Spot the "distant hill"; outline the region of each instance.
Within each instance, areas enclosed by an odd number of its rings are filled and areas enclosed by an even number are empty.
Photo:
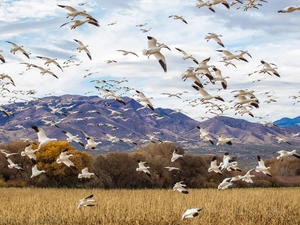
[[[281,119],[274,122],[276,125],[281,126],[299,126],[300,124],[300,116],[293,118],[289,118],[285,117]]]
[[[49,137],[54,137],[60,140],[66,140],[66,135],[61,131],[68,131],[75,135],[78,135],[85,144],[84,137],[80,131],[82,131],[96,138],[103,143],[98,148],[104,152],[111,151],[131,151],[141,145],[153,142],[168,141],[175,142],[184,147],[189,151],[194,153],[207,152],[214,153],[214,151],[226,150],[227,146],[213,146],[208,142],[200,140],[199,135],[199,131],[196,126],[200,126],[209,131],[215,140],[222,134],[235,138],[234,143],[230,148],[250,149],[254,146],[265,146],[264,148],[278,148],[282,147],[287,148],[293,148],[295,144],[299,144],[300,138],[296,137],[292,138],[291,133],[300,132],[300,126],[274,127],[266,127],[258,123],[252,123],[245,120],[222,116],[212,118],[202,122],[197,121],[184,114],[176,112],[170,109],[157,108],[153,111],[148,108],[140,108],[143,106],[133,99],[128,97],[124,97],[126,104],[125,106],[117,101],[104,99],[97,96],[64,95],[62,96],[51,96],[42,98],[27,102],[21,102],[3,106],[5,109],[14,114],[8,117],[4,114],[0,115],[1,143],[11,142],[15,140],[23,139],[37,140],[36,134],[31,125],[41,126]],[[111,143],[103,132],[110,134],[119,138],[126,138],[130,139],[135,143],[129,143],[119,142]],[[284,143],[279,145],[274,137],[275,136],[285,137],[293,145],[291,146]],[[65,115],[51,112],[49,106],[61,109]],[[85,150],[79,144],[73,143],[79,149]],[[46,121],[52,121],[53,124],[46,124]]]

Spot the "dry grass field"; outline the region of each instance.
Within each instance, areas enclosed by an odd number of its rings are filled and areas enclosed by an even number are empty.
[[[89,189],[65,189],[11,188],[1,188],[0,224],[73,224],[103,224],[107,225],[112,224],[138,224],[149,225],[153,224],[158,225],[194,224],[209,225],[255,225],[277,225],[281,224],[292,225],[300,224],[300,188],[272,188],[264,189],[260,188],[250,189],[229,189],[220,191],[215,189],[189,189],[190,193],[186,195],[170,190],[111,190]],[[80,211],[77,207],[80,199],[81,199],[91,194],[95,194],[93,198],[97,201],[96,207],[83,207]],[[181,220],[182,215],[186,209],[197,207],[203,208],[199,216],[191,219]]]

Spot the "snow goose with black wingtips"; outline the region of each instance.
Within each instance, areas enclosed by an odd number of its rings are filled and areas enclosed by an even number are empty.
[[[224,135],[226,134],[221,134],[221,135],[218,139],[218,141],[216,145],[224,145],[225,144],[232,145],[232,140],[234,140],[234,138],[228,138]]]
[[[186,24],[188,24],[186,20],[181,16],[175,15],[170,15],[169,18],[173,18],[175,20],[180,20]]]
[[[62,68],[56,60],[58,59],[56,58],[51,58],[43,56],[37,56],[37,58],[41,59],[46,61],[44,64],[48,66],[52,63],[57,66],[57,67],[61,69],[62,72],[63,70]]]
[[[201,208],[194,208],[190,209],[187,209],[183,215],[182,216],[182,220],[186,219],[187,218],[193,218],[199,215],[199,212],[203,209]]]
[[[39,170],[37,167],[37,164],[35,164],[32,168],[32,174],[30,178],[33,178],[41,174],[41,173],[45,173],[47,171],[43,170]]]
[[[24,150],[22,151],[21,152],[21,156],[27,156],[31,159],[37,160],[36,159],[35,151],[36,152],[38,151],[38,149],[33,150],[31,144],[27,144]]]
[[[197,65],[198,63],[198,61],[191,55],[187,54],[184,50],[178,48],[174,48],[183,54],[183,58],[184,60],[189,59],[193,60]]]
[[[180,154],[178,154],[176,149],[175,148],[172,154],[171,162],[173,162],[182,157],[184,156]]]
[[[84,147],[84,145],[81,141],[79,137],[78,139],[78,135],[74,135],[69,132],[65,131],[61,131],[66,134],[67,138],[67,142],[71,143],[73,141],[77,142],[79,144]]]
[[[86,167],[82,169],[81,173],[78,174],[78,178],[80,179],[85,178],[90,178],[95,175],[95,174],[88,171],[88,167]]]
[[[95,22],[99,22],[89,14],[85,12],[87,11],[82,10],[82,11],[77,10],[74,8],[70,6],[62,5],[57,5],[60,7],[65,9],[69,11],[66,18],[72,17],[71,19],[72,21],[75,17],[80,16],[81,16],[94,21]]]
[[[211,137],[209,132],[203,128],[199,126],[195,126],[199,129],[200,133],[200,139],[209,141],[213,146],[214,142],[212,138]]]
[[[284,158],[291,156],[293,156],[299,159],[300,159],[300,155],[298,154],[297,154],[296,150],[289,151],[283,150],[278,151],[276,152],[280,154],[277,158],[278,160],[283,161]]]
[[[92,200],[93,194],[91,194],[91,195],[84,198],[80,200],[78,207],[78,209],[80,209],[85,206],[90,206],[88,207],[96,206],[96,202],[93,198]]]
[[[96,150],[97,146],[97,145],[102,143],[101,141],[97,142],[96,143],[95,138],[88,135],[84,132],[83,131],[79,131],[85,136],[86,141],[87,139],[87,144],[85,145],[85,149],[89,149]]]
[[[80,53],[83,49],[85,51],[90,60],[92,60],[92,57],[90,51],[87,49],[88,45],[85,45],[80,41],[76,39],[73,40],[76,41],[78,43],[79,47],[77,47],[77,49]]]
[[[278,13],[290,13],[296,11],[300,11],[300,6],[288,6],[278,11]]]
[[[181,78],[184,80],[182,81],[186,81],[186,79],[190,78],[193,82],[201,88],[203,88],[203,85],[199,78],[197,77],[197,73],[192,69],[187,69],[185,73],[182,73]]]
[[[200,100],[203,102],[203,101],[207,101],[212,99],[216,99],[220,101],[223,101],[224,103],[224,99],[221,96],[217,95],[211,95],[202,88],[198,87],[200,86],[192,85],[192,87],[196,90],[203,96]]]
[[[223,88],[223,89],[227,89],[227,81],[224,79],[229,78],[228,76],[224,77],[223,77],[221,72],[218,68],[214,67],[213,69],[215,72],[214,81],[220,81]]]
[[[137,95],[138,93],[139,99],[138,98],[137,102],[142,102],[148,106],[152,111],[154,111],[154,107],[152,103],[151,103],[149,99],[151,98],[147,98],[144,93],[137,90],[136,91]]]
[[[69,167],[71,166],[75,166],[73,162],[69,159],[72,155],[73,157],[73,154],[67,154],[68,150],[69,149],[66,149],[60,153],[59,158],[57,158],[56,162],[60,164],[60,163],[64,163],[65,165]]]
[[[232,180],[232,179],[230,176],[229,178],[225,178],[218,186],[219,191],[220,190],[223,190],[228,188],[233,185]]]
[[[38,150],[44,145],[48,143],[49,142],[53,141],[57,141],[57,139],[55,138],[48,138],[45,133],[43,129],[40,127],[38,127],[34,125],[32,125],[31,128],[34,129],[37,134],[38,138],[39,145]]]
[[[212,39],[213,40],[217,42],[220,46],[224,47],[224,45],[221,40],[220,37],[222,37],[222,35],[218,35],[213,33],[208,33],[208,35],[206,35],[204,39],[208,41],[207,42]]]
[[[136,171],[140,172],[144,172],[146,174],[150,177],[151,177],[149,169],[150,168],[149,166],[145,166],[146,162],[143,162],[139,160],[137,160],[138,164],[138,168],[136,168]]]
[[[182,181],[175,183],[173,187],[173,191],[177,191],[183,193],[183,194],[187,194],[189,193],[187,189],[186,190],[186,185],[182,183],[184,182]]]
[[[266,167],[264,162],[258,154],[257,156],[258,162],[258,166],[256,166],[255,170],[256,172],[260,172],[264,173],[264,174],[269,176],[272,177],[271,173],[267,170],[271,168],[270,167]]]
[[[215,156],[214,155],[211,161],[209,169],[208,167],[208,172],[212,172],[212,171],[216,173],[221,175],[223,174],[221,170],[221,166],[219,165],[217,165],[217,157]]]
[[[13,42],[9,41],[6,41],[9,43],[14,47],[9,51],[14,54],[18,51],[21,51],[29,60],[30,56],[29,58],[30,53],[26,52],[22,47],[24,46],[19,46]]]

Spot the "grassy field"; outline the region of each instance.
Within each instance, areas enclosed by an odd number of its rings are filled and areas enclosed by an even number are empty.
[[[229,189],[220,191],[215,189],[189,189],[190,193],[186,195],[170,190],[110,190],[88,189],[49,189],[27,188],[18,189],[14,188],[1,188],[0,224],[101,224],[109,225],[110,224],[139,224],[148,225],[153,224],[158,225],[195,224],[208,225],[206,224],[219,225],[245,225],[282,224],[293,225],[300,224],[300,188],[291,188],[263,189],[259,188],[251,189]],[[96,207],[83,207],[80,211],[77,207],[80,199],[81,199],[91,194],[94,194],[94,198],[97,202]],[[196,207],[203,208],[198,217],[182,221],[181,218],[186,209]]]

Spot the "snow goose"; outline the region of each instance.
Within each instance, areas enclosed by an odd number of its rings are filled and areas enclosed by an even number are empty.
[[[150,168],[149,166],[145,166],[146,162],[143,162],[139,160],[137,160],[138,164],[138,168],[136,168],[136,171],[140,172],[144,172],[146,174],[150,177],[151,177],[149,169]]]
[[[3,55],[1,53],[0,55],[0,61],[1,59],[2,63],[5,63],[5,59]],[[3,52],[1,49],[0,52]]]
[[[103,98],[106,99],[108,98],[117,100],[120,103],[124,105],[126,105],[125,101],[119,96],[115,94],[115,92],[111,90],[107,89],[106,89],[102,87],[95,86],[96,89],[101,91],[103,94]]]
[[[196,6],[198,9],[204,6],[208,7],[212,12],[216,12],[215,11],[209,3],[210,2],[203,2],[203,0],[197,0],[197,2],[198,2]]]
[[[174,48],[183,54],[183,58],[184,60],[189,59],[193,60],[197,65],[198,63],[198,61],[191,55],[187,54],[184,50],[178,48]]]
[[[220,162],[221,170],[227,169],[227,171],[233,171],[231,170],[235,171],[236,170],[240,171],[242,170],[238,167],[238,163],[236,161],[236,157],[233,157],[229,155],[229,152],[225,152],[225,153],[223,157],[223,161],[221,164]]]
[[[201,126],[195,126],[199,129],[200,133],[200,139],[209,141],[213,146],[214,142],[212,138],[210,137],[210,133],[206,130],[205,129],[200,127]]]
[[[24,169],[17,164],[12,161],[12,160],[5,156],[5,159],[6,157],[8,164],[9,162],[8,167],[10,169],[14,169],[15,168],[19,170],[23,170]]]
[[[143,51],[143,55],[145,55],[149,57],[150,55],[154,55],[155,57],[158,61],[162,68],[163,68],[164,72],[167,72],[167,66],[165,58],[161,53],[160,50],[166,45],[163,45],[157,46],[157,40],[154,38],[150,36],[147,36],[148,42],[148,49],[144,49]]]
[[[201,88],[203,88],[203,84],[202,83],[197,76],[197,73],[192,69],[187,69],[185,73],[182,73],[181,78],[184,80],[182,81],[186,81],[186,79],[190,78],[193,82]]]
[[[183,193],[183,194],[187,194],[189,193],[186,188],[186,185],[182,183],[184,182],[182,181],[175,183],[173,187],[173,191],[177,191]]]
[[[135,56],[139,57],[137,54],[131,51],[121,50],[117,50],[115,51],[123,52],[124,57],[125,56],[129,54],[135,55]]]
[[[213,33],[208,33],[208,35],[206,35],[204,39],[208,41],[207,42],[212,39],[213,40],[217,42],[220,46],[224,47],[224,45],[221,40],[220,37],[222,37],[222,35],[218,35]]]
[[[271,74],[271,73],[276,76],[279,77],[280,77],[280,76],[276,69],[277,69],[276,65],[273,63],[267,63],[267,62],[263,60],[259,61],[261,62],[261,65],[263,65],[263,69],[260,71],[258,72],[261,73],[266,73]],[[274,66],[276,67],[272,67],[272,65]]]
[[[88,171],[88,167],[86,167],[82,169],[81,173],[78,174],[78,178],[80,179],[85,178],[91,179],[90,178],[96,174],[89,172]]]
[[[175,15],[170,15],[169,18],[173,18],[175,20],[180,20],[186,24],[188,24],[186,20],[181,16]]]
[[[82,131],[80,131],[85,137],[86,141],[87,139],[87,144],[85,145],[85,149],[89,149],[96,150],[97,146],[97,145],[102,143],[101,141],[97,142],[96,142],[94,137],[91,137]]]
[[[32,169],[32,174],[30,178],[33,178],[41,174],[41,173],[45,173],[45,170],[40,170],[37,168],[37,164],[33,166]]]
[[[59,158],[58,157],[56,161],[58,164],[62,163],[69,167],[72,166],[76,167],[75,166],[74,163],[69,159],[72,155],[73,157],[73,154],[68,154],[67,156],[68,149],[66,149],[60,153]]]
[[[182,170],[180,168],[167,166],[168,167],[163,167],[169,170],[168,171],[178,170],[176,171]]]
[[[232,140],[234,140],[234,138],[228,138],[224,135],[226,134],[222,134],[218,139],[218,141],[216,145],[222,145],[227,144],[228,145],[232,145]]]
[[[253,180],[250,178],[255,177],[255,175],[251,175],[250,172],[251,172],[255,169],[251,169],[249,170],[248,170],[246,174],[242,176],[240,175],[239,175],[242,181],[244,181],[248,183],[253,183]]]
[[[258,154],[257,156],[258,162],[258,166],[256,166],[255,170],[256,172],[260,172],[264,173],[264,174],[269,176],[272,177],[271,173],[267,170],[271,168],[270,167],[266,167],[264,162]]]
[[[58,59],[56,58],[52,58],[41,56],[37,56],[37,58],[47,61],[43,64],[48,66],[52,63],[57,66],[57,67],[61,69],[62,72],[63,70],[62,68],[56,60]]]
[[[83,20],[73,20],[65,23],[60,26],[61,27],[62,27],[70,23],[73,23],[71,27],[71,30],[83,25],[86,23],[88,23],[98,27],[101,25],[97,24],[99,23],[93,20],[88,18],[89,19]]]
[[[300,11],[300,6],[288,6],[278,11],[278,13],[290,13],[296,11]]]
[[[180,154],[178,154],[176,149],[175,148],[172,154],[171,162],[173,162],[182,157],[184,156]]]
[[[223,60],[234,60],[232,59],[242,60],[246,62],[248,62],[248,60],[243,57],[243,53],[238,54],[234,54],[230,52],[227,50],[215,50],[222,53],[226,56],[223,57]]]
[[[18,154],[19,153],[11,153],[4,149],[0,149],[0,152],[4,154],[6,158],[7,157],[11,157],[10,156]]]
[[[278,160],[283,161],[284,158],[291,156],[293,156],[299,159],[300,159],[300,155],[296,153],[296,150],[289,151],[283,150],[278,151],[276,152],[280,154],[277,158]]]
[[[217,157],[215,156],[214,155],[211,161],[209,169],[208,167],[208,172],[212,172],[212,171],[218,174],[222,175],[223,173],[221,171],[221,166],[219,165],[217,165]]]
[[[231,176],[230,178],[226,178],[218,185],[218,189],[221,190],[223,190],[228,188],[233,185]]]
[[[200,73],[204,75],[209,79],[211,83],[214,83],[213,76],[212,77],[210,70],[209,72],[209,68],[212,68],[216,66],[212,65],[209,65],[206,63],[210,61],[210,57],[206,59],[205,59],[198,64],[194,69],[194,70],[196,73]]]
[[[79,11],[74,8],[70,6],[62,5],[57,5],[60,7],[65,9],[69,11],[66,18],[72,17],[71,19],[72,21],[75,17],[80,16],[81,16],[94,21],[94,22],[98,22],[98,21],[85,11]]]
[[[151,103],[149,99],[151,98],[147,98],[144,93],[137,90],[136,91],[137,95],[138,93],[139,99],[138,98],[137,102],[142,102],[148,106],[152,111],[154,111],[154,107],[152,103]]]
[[[290,145],[291,145],[291,143],[287,141],[284,137],[272,136],[273,138],[277,139],[277,143],[281,144],[282,143],[286,143]]]
[[[57,139],[55,138],[48,138],[45,133],[43,129],[34,125],[32,125],[31,128],[34,129],[37,134],[38,138],[39,145],[38,150],[44,145],[48,143],[49,142],[53,141],[57,141]]]
[[[40,70],[40,74],[45,75],[45,74],[49,74],[56,78],[57,79],[59,79],[57,75],[55,75],[51,70],[50,72],[50,68],[45,69],[45,68],[35,65],[31,65],[34,67]]]
[[[92,200],[93,194],[91,194],[91,195],[84,198],[80,200],[78,207],[78,209],[80,209],[85,206],[87,206],[91,207],[96,205],[96,202],[93,198]]]
[[[223,88],[223,89],[227,89],[227,81],[224,79],[229,78],[228,76],[224,77],[222,76],[221,72],[218,68],[214,67],[213,69],[215,72],[214,81],[220,81]]]
[[[24,46],[19,46],[13,42],[9,41],[6,41],[9,43],[14,47],[9,51],[14,54],[18,51],[21,51],[29,60],[30,56],[29,58],[30,53],[26,52],[22,47]]]
[[[194,208],[190,209],[187,209],[183,215],[182,216],[182,220],[186,219],[187,218],[193,218],[199,215],[199,212],[203,209],[201,208]]]
[[[76,39],[73,40],[76,41],[78,43],[79,47],[77,47],[77,49],[79,52],[80,53],[83,49],[85,51],[90,60],[92,60],[92,57],[89,50],[87,49],[88,45],[85,45],[80,41]]]
[[[113,143],[120,141],[123,141],[115,136],[109,134],[105,132],[101,132],[104,134],[105,134],[109,141]]]
[[[227,9],[230,9],[230,7],[229,3],[225,0],[211,0],[211,2],[210,0],[208,4],[211,5],[209,6],[220,4],[220,3],[224,5]]]
[[[245,104],[246,104],[256,107],[254,108],[259,108],[259,100],[256,98],[247,98],[243,95],[239,95],[235,98],[237,98],[237,101],[235,105],[234,106],[234,107],[241,106]]]
[[[21,156],[27,156],[31,159],[36,160],[36,157],[35,152],[39,151],[38,150],[38,149],[33,150],[31,144],[27,144],[24,150],[22,151],[21,152]]]
[[[204,101],[212,100],[210,99],[215,99],[221,101],[225,102],[224,101],[224,100],[221,96],[217,95],[211,95],[202,88],[198,87],[200,86],[192,85],[192,87],[200,93],[203,97],[201,99],[202,103]]]
[[[66,134],[67,138],[67,142],[71,143],[73,141],[77,142],[79,144],[84,147],[84,145],[78,137],[78,135],[74,135],[69,132],[65,131],[61,131],[65,134]]]

